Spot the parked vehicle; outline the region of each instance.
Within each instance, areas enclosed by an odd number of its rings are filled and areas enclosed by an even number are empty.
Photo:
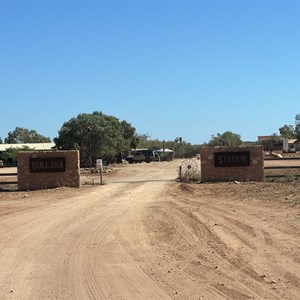
[[[132,149],[126,159],[130,164],[133,163],[139,163],[144,162],[149,163],[154,160],[154,155],[153,150],[145,149]]]
[[[293,147],[289,149],[288,152],[289,153],[296,153],[296,149]]]

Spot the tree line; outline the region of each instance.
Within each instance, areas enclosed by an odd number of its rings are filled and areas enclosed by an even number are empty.
[[[295,120],[294,125],[288,125],[286,124],[279,128],[280,135],[284,137],[291,138],[291,139],[293,138],[299,140],[300,140],[300,114],[298,114],[295,116]]]
[[[137,134],[136,129],[129,123],[125,121],[120,121],[117,117],[107,115],[97,111],[90,114],[84,113],[72,118],[64,123],[58,132],[58,136],[54,140],[57,149],[66,150],[79,150],[81,155],[80,160],[85,164],[95,162],[96,158],[101,158],[111,162],[117,157],[126,157],[130,149],[141,148],[146,148],[156,150],[162,148],[168,148],[174,150],[177,158],[192,157],[199,153],[200,146],[240,146],[246,144],[242,140],[239,134],[227,131],[213,135],[208,143],[193,145],[178,137],[173,140],[164,140],[152,139],[146,134]],[[21,127],[16,127],[14,131],[9,132],[7,137],[4,139],[4,143],[9,144],[48,143],[52,140],[40,134],[36,130],[31,130]],[[296,114],[294,125],[284,125],[279,128],[280,135],[284,137],[300,139],[300,114]],[[7,152],[0,153],[0,159],[6,160],[15,158],[17,152],[21,150],[33,150],[26,146],[21,149],[10,148]],[[274,133],[271,138],[273,142],[278,140],[280,136]],[[3,143],[2,139],[0,137],[0,143]],[[257,144],[256,141],[251,144]]]
[[[172,140],[161,141],[157,139],[151,139],[147,134],[137,134],[136,129],[129,123],[125,121],[120,121],[117,117],[107,115],[97,111],[90,114],[84,113],[72,118],[64,123],[58,132],[58,136],[54,138],[55,148],[62,150],[79,150],[81,163],[87,165],[92,163],[98,158],[106,159],[109,162],[114,161],[116,157],[126,157],[131,149],[140,148],[146,148],[156,150],[164,147],[169,148],[175,151],[177,157],[192,157],[199,153],[199,149],[200,145],[193,145],[179,138]],[[34,130],[30,130],[22,127],[16,127],[16,129],[8,133],[8,136],[4,139],[4,143],[9,144],[50,143],[51,139],[40,134]],[[13,148],[8,149],[5,153],[0,153],[0,159],[7,160],[7,158],[11,159],[16,156],[17,151],[24,150],[34,150],[27,147],[21,149]]]

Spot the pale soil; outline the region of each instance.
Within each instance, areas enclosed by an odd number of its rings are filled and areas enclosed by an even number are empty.
[[[122,165],[109,174],[105,174],[105,185],[92,186],[83,184],[81,189],[60,188],[51,190],[28,192],[0,192],[0,299],[195,299],[237,299],[300,299],[300,183],[238,183],[184,184],[176,181],[178,162]]]

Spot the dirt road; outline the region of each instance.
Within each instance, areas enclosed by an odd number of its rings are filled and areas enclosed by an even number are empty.
[[[81,189],[64,188],[31,192],[0,192],[0,299],[198,299],[300,299],[300,183],[254,183],[182,184],[175,181],[177,174],[177,162],[126,165],[119,167],[109,175],[105,175],[106,185],[94,187],[83,185]]]

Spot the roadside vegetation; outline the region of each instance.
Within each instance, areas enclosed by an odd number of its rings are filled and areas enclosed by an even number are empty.
[[[72,118],[64,123],[58,132],[58,136],[53,139],[57,149],[66,150],[79,150],[81,154],[81,160],[86,166],[98,158],[102,158],[108,162],[114,161],[117,157],[122,159],[126,157],[131,149],[144,148],[155,150],[166,148],[173,150],[176,158],[190,158],[198,155],[200,146],[231,146],[254,145],[262,145],[266,151],[272,151],[280,142],[282,137],[292,138],[300,140],[300,114],[295,115],[295,125],[289,125],[286,124],[279,128],[280,135],[275,133],[268,139],[260,142],[243,141],[240,134],[229,131],[212,135],[210,140],[206,143],[202,144],[192,144],[186,141],[181,137],[175,137],[174,140],[164,140],[152,139],[148,134],[138,134],[133,126],[126,121],[122,121],[113,116],[106,115],[98,111],[96,111],[90,114],[84,113]],[[52,142],[50,138],[43,135],[34,130],[21,127],[16,127],[12,132],[11,130],[3,141],[0,137],[0,143],[13,144],[44,143]],[[15,148],[13,147],[4,152],[0,152],[0,160],[7,162],[15,162],[17,151],[32,150],[27,148]]]

